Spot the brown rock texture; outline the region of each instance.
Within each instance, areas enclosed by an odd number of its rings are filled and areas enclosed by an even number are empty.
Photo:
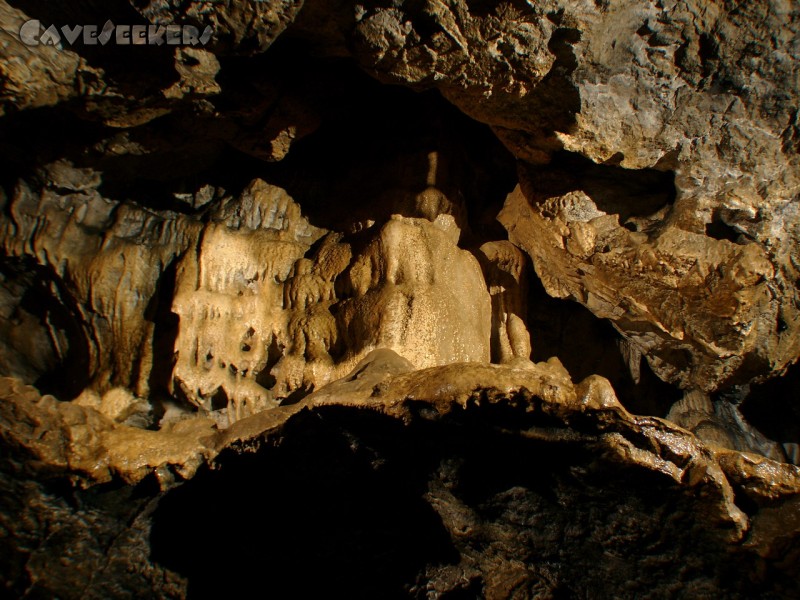
[[[239,597],[260,589],[277,597],[428,598],[795,598],[800,580],[800,366],[800,8],[793,2],[426,0],[185,1],[91,0],[59,6],[26,0],[0,0],[0,595],[12,597]],[[179,43],[123,43],[133,31],[184,34]],[[71,32],[90,26],[109,33],[100,42]]]
[[[272,544],[222,559],[220,565],[254,566],[264,559],[285,564],[309,550],[290,538],[309,535],[319,552],[342,552],[323,536],[338,529],[337,522],[353,528],[345,542],[365,545],[348,551],[376,569],[361,576],[348,572],[339,559],[326,559],[320,567],[328,577],[324,589],[421,596],[469,591],[486,597],[533,596],[544,593],[586,593],[598,583],[634,596],[652,585],[677,586],[687,595],[714,593],[731,598],[768,589],[792,593],[767,574],[795,577],[796,530],[784,530],[775,538],[775,528],[789,524],[800,484],[796,467],[704,445],[691,434],[661,419],[631,416],[620,404],[606,380],[594,376],[575,386],[557,360],[518,368],[464,363],[419,370],[391,350],[371,352],[352,374],[293,405],[247,417],[225,431],[198,440],[187,428],[148,433],[170,441],[174,459],[187,463],[181,444],[195,443],[194,453],[214,461],[219,467],[162,496],[157,508],[128,503],[119,507],[107,506],[93,522],[103,538],[113,523],[107,513],[136,510],[134,524],[116,535],[128,541],[114,546],[119,562],[138,565],[124,583],[163,597],[249,590],[257,573],[247,567],[236,581],[215,578],[199,559],[206,547],[236,546],[254,534],[234,526],[200,533],[197,498],[247,507],[261,503],[287,512],[293,520],[280,526],[269,517],[259,517],[249,526],[272,535]],[[3,438],[13,451],[7,459],[48,479],[69,472],[104,480],[106,473],[83,471],[92,451],[112,457],[130,452],[130,442],[108,434],[112,426],[92,409],[82,409],[80,418],[26,387],[4,382]],[[31,522],[85,519],[92,502],[82,495],[79,508],[54,510],[52,492],[28,487],[37,502],[25,509],[26,521],[5,527],[16,543],[36,534]],[[16,552],[32,591],[68,596],[73,574],[40,569],[42,550],[29,554],[21,546]],[[95,551],[76,557],[77,549],[91,543],[81,536],[49,543],[72,557],[65,563],[78,572],[92,568]],[[98,598],[118,576],[118,566],[110,561],[90,581],[82,594]],[[317,498],[304,498],[252,475],[259,464],[279,483],[328,496],[321,507]],[[274,577],[277,590],[315,594],[317,583]],[[44,440],[22,439],[20,428],[34,422],[49,431]],[[142,477],[141,465],[123,462],[114,465],[129,481]],[[154,548],[151,561],[125,554],[149,539]],[[378,558],[364,554],[382,547],[384,533],[401,546]],[[168,463],[152,462],[163,486],[170,486]],[[725,579],[732,569],[746,569],[748,584]],[[55,449],[67,436],[80,444],[80,451]],[[744,500],[759,507],[752,518],[738,507]],[[302,517],[314,504],[323,514]],[[275,555],[274,543],[289,544]],[[375,526],[390,529],[376,536]],[[367,503],[356,511],[350,503]],[[648,578],[630,576],[641,570]],[[668,516],[670,528],[659,520]]]
[[[572,186],[563,183],[581,169],[579,161],[521,173],[522,189],[534,215],[544,217],[551,241],[540,241],[538,229],[521,230],[516,223],[527,220],[523,203],[510,204],[503,223],[530,254],[549,293],[581,302],[601,318],[608,318],[645,353],[658,375],[687,387],[714,389],[783,369],[800,354],[797,312],[797,248],[784,238],[796,238],[798,179],[797,111],[791,99],[798,89],[799,9],[788,2],[758,2],[745,8],[727,4],[707,8],[703,2],[616,3],[596,2],[490,3],[432,1],[387,7],[360,3],[350,24],[323,28],[309,17],[312,40],[338,48],[344,36],[362,66],[384,80],[420,87],[434,87],[467,114],[490,125],[516,156],[531,164],[549,164],[555,152],[569,152],[591,160]],[[668,201],[660,207],[638,197],[662,191],[633,185],[624,198],[614,198],[625,179],[613,166],[633,171],[632,178],[649,169],[672,175]],[[687,323],[671,322],[661,311],[692,314]],[[564,207],[555,224],[547,201]],[[323,3],[312,3],[308,11],[322,10]],[[603,251],[610,236],[614,252]],[[706,297],[697,297],[697,288],[707,288]]]

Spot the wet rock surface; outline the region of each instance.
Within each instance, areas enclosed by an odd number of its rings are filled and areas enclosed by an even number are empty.
[[[7,597],[220,597],[261,590],[276,597],[549,598],[792,598],[799,595],[800,414],[797,407],[800,307],[798,94],[800,12],[793,3],[771,0],[752,3],[516,1],[88,2],[57,7],[33,0],[0,0],[0,578]],[[193,45],[72,44],[61,25],[108,23],[212,33]],[[30,44],[30,20],[57,27],[58,44]]]

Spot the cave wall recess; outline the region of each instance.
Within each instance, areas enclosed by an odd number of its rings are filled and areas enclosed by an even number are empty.
[[[333,592],[357,598],[797,597],[800,561],[800,445],[796,379],[800,345],[800,125],[800,8],[779,0],[748,3],[664,2],[291,1],[181,2],[119,0],[56,6],[36,0],[0,0],[0,579],[7,597],[203,597],[245,592],[259,584],[266,563],[277,597],[312,597]],[[34,19],[44,27],[113,23],[118,33],[103,43],[32,43],[19,31]],[[119,29],[133,29],[212,32],[193,44],[120,44]]]

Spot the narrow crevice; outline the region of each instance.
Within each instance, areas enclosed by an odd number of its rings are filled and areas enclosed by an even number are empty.
[[[151,402],[157,409],[156,422],[164,413],[163,401],[172,399],[170,394],[172,374],[175,357],[175,342],[178,336],[179,318],[172,310],[172,302],[174,298],[178,263],[180,259],[176,256],[164,269],[157,283],[156,289],[145,310],[145,318],[153,323],[152,346],[152,365],[148,378],[148,384]]]

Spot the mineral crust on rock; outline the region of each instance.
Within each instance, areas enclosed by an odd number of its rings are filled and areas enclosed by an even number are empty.
[[[545,243],[536,231],[517,228],[525,213],[512,202],[503,223],[530,253],[549,293],[581,302],[601,318],[612,318],[620,330],[642,350],[660,376],[685,386],[714,389],[785,369],[800,353],[797,285],[797,201],[800,183],[797,110],[800,10],[790,2],[765,1],[739,8],[725,4],[708,8],[704,2],[566,2],[480,4],[458,1],[406,3],[390,7],[372,3],[357,5],[354,19],[342,9],[337,27],[323,26],[311,15],[326,9],[314,2],[299,18],[298,29],[324,48],[348,46],[363,67],[386,81],[436,89],[467,114],[490,125],[517,157],[530,164],[549,164],[555,152],[573,152],[609,169],[591,169],[570,188],[556,193],[540,175],[520,175],[534,212],[554,210],[541,204],[546,200],[565,205],[558,223],[545,225],[550,234],[574,238],[569,247],[557,238]],[[630,170],[634,181],[642,170],[652,169],[673,175],[674,191],[667,206],[653,206],[637,197],[657,191],[639,188],[625,198],[606,199],[603,178],[627,179],[614,165]],[[664,322],[657,310],[688,313],[691,324]],[[574,175],[574,165],[563,169],[537,169],[558,179]],[[598,236],[586,222],[605,215]],[[697,298],[697,288],[708,288],[710,298]],[[605,238],[613,238],[610,252],[604,252]],[[604,286],[620,291],[597,292]]]
[[[800,8],[794,2],[507,0],[167,2],[123,0],[61,4],[0,0],[0,595],[12,597],[230,597],[261,590],[276,597],[429,598],[794,598],[800,595],[800,412],[796,390],[800,377]],[[87,44],[72,28],[91,24],[198,33],[184,44],[124,44],[124,35]]]

